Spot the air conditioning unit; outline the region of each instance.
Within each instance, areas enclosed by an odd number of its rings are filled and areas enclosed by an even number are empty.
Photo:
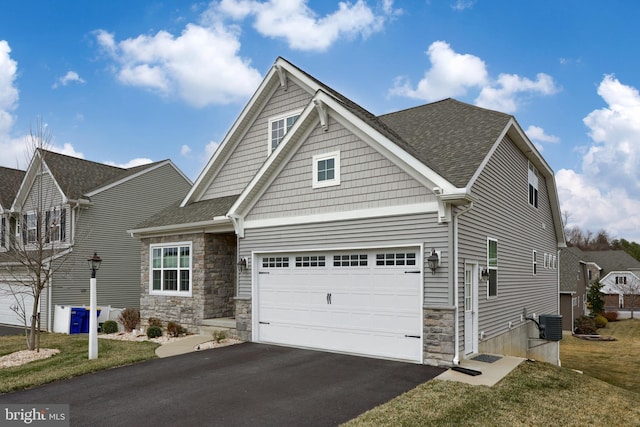
[[[540,338],[551,341],[558,341],[562,340],[562,315],[546,314],[540,314],[539,317],[539,322]]]

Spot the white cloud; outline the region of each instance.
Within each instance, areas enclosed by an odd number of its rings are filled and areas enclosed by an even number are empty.
[[[111,165],[109,166],[114,166],[126,169],[151,163],[154,161],[148,158],[135,158],[125,163],[118,163],[111,161],[104,162],[104,164]]]
[[[551,76],[540,72],[534,80],[512,74],[500,74],[496,80],[490,79],[485,62],[479,57],[469,54],[461,54],[454,51],[449,44],[443,41],[437,41],[431,44],[427,52],[431,65],[423,77],[414,88],[406,77],[399,77],[394,80],[394,85],[390,91],[391,95],[400,95],[427,101],[434,101],[449,97],[457,97],[464,96],[471,90],[480,91],[475,101],[476,105],[501,111],[507,113],[513,113],[517,110],[525,95],[537,94],[542,95],[555,94],[558,90]]]
[[[59,85],[66,86],[70,83],[74,82],[75,83],[79,83],[81,84],[86,82],[82,79],[77,72],[73,71],[68,71],[65,75],[59,78],[57,82],[53,84],[52,88],[56,89]]]
[[[474,5],[476,1],[474,0],[457,0],[451,5],[452,9],[457,11],[461,11],[472,8]]]
[[[223,0],[218,4],[214,4],[214,8],[208,14],[209,18],[221,14],[231,19],[239,21],[250,17],[254,17],[254,28],[264,36],[272,38],[285,40],[291,49],[305,51],[325,51],[341,37],[352,38],[359,36],[365,39],[372,34],[382,30],[386,22],[402,12],[393,8],[393,1],[389,0],[384,1],[378,14],[363,0],[358,0],[354,3],[346,2],[338,2],[338,10],[324,16],[319,16],[308,5],[308,0],[272,0],[266,1],[244,0]]]
[[[182,145],[180,152],[181,155],[184,156],[188,156],[191,152],[192,150],[188,145],[184,144],[186,145]]]
[[[142,35],[116,42],[114,35],[102,30],[96,32],[97,39],[102,48],[119,64],[116,72],[118,80],[124,84],[141,87],[155,91],[165,96],[175,95],[197,108],[213,104],[225,104],[243,100],[251,95],[261,80],[261,74],[250,66],[249,61],[238,57],[240,44],[234,32],[220,25],[207,28],[190,23],[177,38],[164,30],[152,36]]]
[[[11,49],[6,41],[0,39],[0,138],[5,137],[13,125],[14,121],[13,111],[17,108],[19,93],[15,85],[15,81],[17,74],[17,62],[10,57]]]
[[[552,135],[547,134],[543,128],[534,125],[530,125],[525,132],[532,141],[550,143],[556,143],[560,142],[559,137]]]
[[[211,158],[217,149],[219,147],[220,143],[215,141],[210,141],[205,147],[205,155],[207,160]]]
[[[570,213],[570,224],[594,231],[604,229],[614,236],[640,242],[640,155],[640,94],[636,88],[623,84],[612,75],[606,75],[598,87],[598,93],[607,105],[588,114],[583,120],[588,129],[593,143],[585,150],[580,172],[561,170],[556,175],[562,209]]]

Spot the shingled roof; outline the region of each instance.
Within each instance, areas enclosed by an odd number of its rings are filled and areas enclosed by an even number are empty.
[[[181,200],[169,206],[155,215],[141,223],[135,226],[135,230],[159,227],[170,225],[190,224],[209,220],[213,220],[217,216],[225,216],[237,198],[237,195],[233,195],[191,203],[183,207],[180,207]]]
[[[0,206],[4,209],[9,209],[11,206],[19,189],[26,172],[21,170],[3,167],[0,167]]]
[[[86,160],[65,155],[46,150],[39,150],[41,156],[61,189],[69,199],[79,199],[87,193],[91,191],[125,178],[138,172],[153,166],[159,162],[148,164],[126,169]]]
[[[604,275],[605,275],[613,271],[617,271],[640,270],[640,262],[623,250],[607,250],[605,251],[583,251],[583,261],[596,263],[600,268],[601,266]]]

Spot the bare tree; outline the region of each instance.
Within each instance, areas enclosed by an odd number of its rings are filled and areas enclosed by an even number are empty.
[[[634,311],[640,302],[640,279],[634,275],[628,276],[619,276],[614,283],[612,283],[609,287],[620,294],[624,300],[624,304],[623,308],[629,308],[631,312],[631,318],[634,319]]]
[[[33,174],[33,183],[28,194],[16,200],[13,208],[15,225],[9,234],[9,249],[5,254],[4,268],[0,272],[0,280],[7,282],[16,300],[16,305],[11,308],[25,321],[28,350],[39,350],[40,338],[40,314],[39,310],[41,297],[51,282],[54,275],[65,267],[65,262],[69,249],[65,243],[67,215],[53,180],[47,179],[43,162],[49,146],[53,141],[53,136],[48,127],[38,120],[35,129],[31,129],[27,142],[31,153],[32,167],[38,168],[37,173]],[[31,316],[27,318],[28,309],[25,305],[25,294],[33,298]]]

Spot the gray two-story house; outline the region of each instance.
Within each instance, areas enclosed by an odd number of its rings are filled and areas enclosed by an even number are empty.
[[[530,319],[559,312],[558,283],[558,249],[565,245],[553,172],[512,116],[449,99],[377,117],[284,59],[278,58],[184,199],[130,230],[142,241],[141,316],[177,321],[195,331],[209,318],[231,317],[236,333],[245,340],[447,366],[482,352],[509,354],[558,362],[558,342],[539,340],[537,328]]]
[[[89,286],[90,272],[87,261],[96,251],[103,261],[97,276],[97,300],[99,306],[118,308],[139,307],[139,264],[140,242],[130,238],[126,230],[158,211],[184,197],[191,187],[191,182],[171,161],[167,160],[130,168],[116,167],[72,157],[37,148],[26,171],[20,172],[2,170],[2,244],[0,248],[0,323],[20,325],[25,321],[11,308],[23,304],[28,324],[33,313],[40,313],[41,329],[53,330],[56,306],[89,306]],[[40,297],[39,307],[34,307],[32,290],[28,285],[39,263],[54,272]],[[4,181],[4,177],[10,175],[16,179]]]

